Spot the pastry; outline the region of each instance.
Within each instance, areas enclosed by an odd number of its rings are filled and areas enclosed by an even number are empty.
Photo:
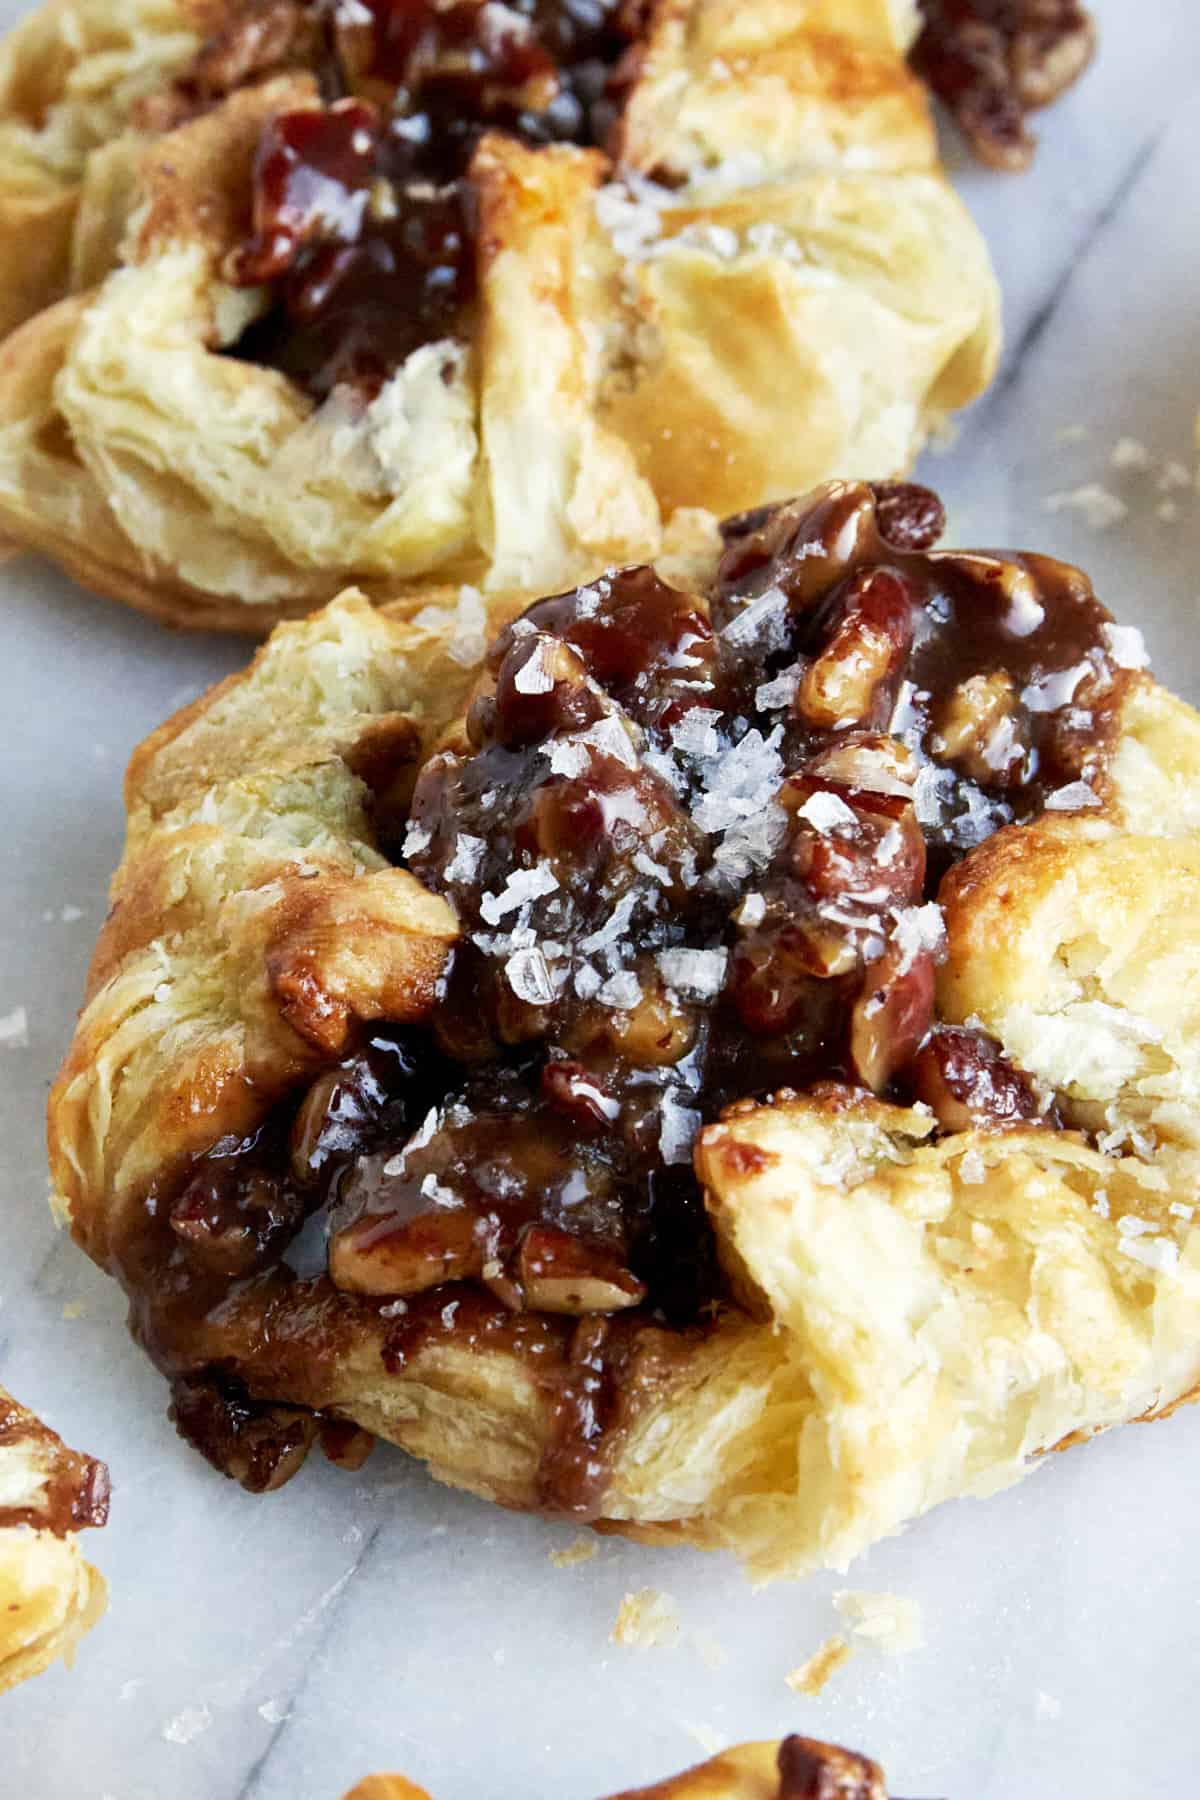
[[[56,1435],[0,1388],[0,1693],[42,1670],[61,1656],[70,1659],[80,1638],[95,1624],[105,1607],[105,1581],[82,1557],[76,1534],[85,1527],[102,1526],[108,1517],[108,1474],[103,1464],[69,1450]]]
[[[1027,126],[1027,114],[1048,105],[1077,80],[1093,58],[1097,35],[1093,15],[1075,0],[919,0],[923,26],[913,48],[912,64],[947,105],[976,156],[994,168],[1019,172],[1027,167],[1037,145]]]
[[[47,0],[0,40],[0,336],[69,292],[91,285],[112,265],[128,202],[136,135],[128,128],[140,102],[191,61],[200,48],[205,28],[206,0]]]
[[[136,113],[161,127],[132,158],[122,266],[28,321],[0,353],[0,529],[16,542],[48,551],[84,582],[175,623],[262,630],[358,581],[372,597],[428,574],[544,593],[616,562],[657,554],[672,516],[697,507],[721,515],[796,491],[835,472],[892,475],[908,466],[931,424],[980,393],[993,372],[999,342],[996,287],[980,236],[940,171],[925,94],[903,60],[916,15],[896,0],[803,0],[752,9],[723,0],[606,3],[586,31],[563,4],[334,11],[315,15],[289,0],[224,8],[218,81],[211,47]],[[294,27],[256,58],[278,13]]]
[[[924,488],[840,483],[726,523],[721,545],[659,570],[634,566],[553,599],[436,590],[375,610],[355,592],[275,634],[251,666],[170,720],[135,753],[127,778],[128,838],[74,1041],[49,1106],[53,1173],[80,1245],[129,1290],[133,1330],[172,1383],[176,1425],[220,1467],[258,1489],[287,1477],[332,1418],[397,1441],[443,1478],[504,1503],[737,1551],[759,1576],[839,1565],[942,1499],[1011,1483],[1050,1449],[1175,1405],[1200,1381],[1200,1236],[1192,1221],[1200,1124],[1200,718],[1145,674],[1138,632],[1112,623],[1081,572],[1044,556],[939,550],[940,503]]]
[[[878,1764],[851,1751],[793,1734],[778,1742],[759,1742],[731,1748],[680,1774],[649,1787],[614,1796],[612,1800],[887,1800],[885,1777]],[[382,1775],[366,1778],[344,1800],[431,1800],[427,1793],[399,1775]]]

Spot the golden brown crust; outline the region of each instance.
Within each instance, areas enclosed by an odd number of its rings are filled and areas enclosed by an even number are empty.
[[[0,1388],[0,1693],[42,1670],[61,1656],[70,1660],[78,1642],[105,1610],[105,1586],[101,1575],[85,1562],[75,1535],[85,1525],[103,1524],[107,1509],[107,1476],[102,1464],[68,1450],[59,1437]]]
[[[885,474],[907,467],[930,424],[982,390],[997,359],[997,299],[986,254],[968,217],[938,172],[927,107],[903,60],[911,9],[868,0],[840,9],[796,0],[746,10],[718,0],[660,5],[625,124],[622,175],[598,152],[485,138],[472,169],[480,209],[479,298],[469,340],[421,346],[369,405],[341,390],[319,408],[277,372],[220,355],[265,304],[261,291],[225,287],[221,261],[247,228],[248,164],[262,119],[313,94],[307,74],[271,75],[157,139],[120,132],[89,153],[69,279],[56,281],[43,299],[92,281],[90,293],[32,317],[0,360],[0,529],[17,543],[47,551],[84,582],[172,624],[261,631],[356,584],[371,596],[432,571],[545,591],[614,562],[656,554],[678,506],[731,512],[837,473]],[[107,272],[126,221],[123,268]]]
[[[602,1520],[636,1534],[733,1548],[761,1575],[839,1565],[942,1499],[1014,1481],[1049,1447],[1172,1406],[1200,1382],[1200,1233],[1191,1222],[1200,1142],[1200,990],[1196,989],[1200,720],[1147,677],[1126,682],[1103,804],[999,832],[963,862],[945,890],[949,948],[941,979],[943,1017],[977,1019],[1080,1130],[972,1128],[932,1139],[932,1115],[831,1088],[738,1107],[702,1133],[696,1157],[722,1262],[736,1299],[707,1334],[645,1347],[644,1378],[630,1370],[625,1425],[600,1502]],[[375,611],[356,594],[277,632],[252,665],[166,724],[133,757],[127,785],[129,836],[75,1040],[50,1099],[51,1168],[82,1246],[134,1286],[147,1193],[167,1193],[188,1161],[224,1136],[253,1130],[271,1103],[335,1056],[352,1020],[418,1015],[457,926],[447,908],[379,853],[358,768],[390,746],[430,748],[465,705],[485,636],[520,609],[521,597],[437,590]],[[168,1367],[229,1369],[256,1397],[331,1410],[405,1446],[445,1479],[514,1506],[536,1507],[554,1426],[553,1396],[514,1336],[447,1330],[393,1355],[391,1321],[374,1301],[275,1272],[246,1283],[200,1321],[155,1315],[157,1352]]]

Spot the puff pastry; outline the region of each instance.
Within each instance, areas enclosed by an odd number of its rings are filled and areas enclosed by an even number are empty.
[[[726,522],[724,542],[523,608],[526,596],[437,589],[375,610],[355,592],[275,634],[251,666],[169,721],[136,752],[127,777],[128,837],[75,1040],[50,1099],[52,1170],[80,1244],[130,1291],[133,1329],[173,1383],[176,1423],[220,1467],[258,1489],[287,1477],[332,1418],[401,1443],[443,1478],[512,1506],[572,1514],[640,1535],[734,1548],[759,1576],[839,1565],[943,1499],[1012,1483],[1050,1449],[1189,1398],[1200,1379],[1200,1237],[1193,1221],[1200,1096],[1200,718],[1146,675],[1137,631],[1113,625],[1081,573],[1049,558],[934,549],[942,511],[927,489],[834,483],[799,501]]]
[[[109,1481],[103,1464],[68,1450],[59,1437],[0,1388],[0,1693],[42,1670],[59,1657],[71,1658],[79,1640],[96,1622],[105,1607],[105,1581],[82,1557],[75,1534],[83,1528],[106,1523]]]
[[[604,6],[598,43],[574,41],[565,8],[460,6],[411,12],[409,40],[386,7],[333,19],[333,49],[298,0],[246,0],[221,8],[222,32],[134,116],[165,128],[116,139],[126,178],[104,216],[129,216],[119,269],[35,316],[0,353],[0,527],[17,542],[46,550],[86,583],[175,623],[262,630],[356,582],[372,596],[430,572],[536,592],[660,550],[667,523],[681,507],[728,514],[842,472],[891,475],[908,466],[931,423],[981,392],[996,365],[997,288],[979,235],[941,173],[924,93],[903,59],[917,22],[908,0],[775,0],[753,8],[716,0]],[[414,95],[409,115],[389,113],[399,69]]]
[[[849,1750],[794,1734],[778,1742],[760,1742],[733,1747],[680,1774],[646,1788],[626,1791],[612,1800],[888,1800],[884,1774],[876,1763]],[[399,1775],[377,1775],[360,1782],[344,1800],[431,1800],[427,1793]]]

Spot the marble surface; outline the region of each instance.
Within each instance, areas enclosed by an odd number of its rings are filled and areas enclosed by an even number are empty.
[[[380,1449],[357,1477],[314,1464],[279,1496],[255,1500],[214,1476],[169,1429],[160,1382],[126,1339],[119,1296],[50,1225],[41,1121],[46,1089],[67,1037],[121,833],[120,771],[132,744],[167,712],[243,659],[236,642],[177,638],[80,592],[43,565],[22,561],[0,571],[6,641],[0,681],[4,824],[0,877],[0,1014],[28,1009],[29,1046],[0,1050],[0,1157],[5,1215],[0,1277],[0,1377],[78,1444],[108,1457],[116,1487],[111,1526],[90,1545],[112,1582],[112,1608],[69,1674],[60,1667],[0,1705],[0,1792],[28,1800],[327,1800],[371,1768],[403,1768],[443,1800],[594,1795],[693,1761],[706,1735],[727,1740],[797,1728],[857,1742],[885,1759],[896,1791],[964,1800],[1110,1800],[1191,1792],[1200,1557],[1192,1531],[1200,1449],[1200,1410],[1057,1457],[1020,1488],[989,1502],[952,1505],[870,1555],[847,1584],[915,1596],[923,1608],[927,1646],[897,1660],[863,1649],[817,1701],[792,1695],[782,1677],[837,1627],[834,1577],[753,1593],[727,1561],[602,1542],[595,1560],[566,1569],[548,1561],[575,1533],[502,1514],[437,1488],[398,1454]],[[1006,292],[1008,355],[997,387],[925,472],[947,492],[958,538],[1033,544],[1088,563],[1117,614],[1144,626],[1160,672],[1200,700],[1200,497],[1171,478],[1195,463],[1191,423],[1200,399],[1200,248],[1194,192],[1200,157],[1200,19],[1191,0],[1101,0],[1104,55],[1081,89],[1042,122],[1043,146],[1033,175],[1015,182],[956,165],[955,174],[990,237]],[[639,1652],[608,1641],[621,1595],[646,1586],[670,1592],[683,1620],[677,1646]],[[1121,500],[1126,515],[1100,531],[1069,496],[1092,483]],[[1146,447],[1149,468],[1111,466],[1120,438]]]

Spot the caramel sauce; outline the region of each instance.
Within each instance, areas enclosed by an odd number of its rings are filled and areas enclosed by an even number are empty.
[[[641,7],[626,0],[513,0],[503,6],[464,2],[437,7],[422,0],[356,0],[322,13],[326,27],[316,66],[323,106],[279,115],[268,124],[258,148],[253,179],[253,233],[229,258],[226,274],[236,285],[271,285],[273,305],[241,338],[235,355],[280,370],[319,400],[343,382],[370,396],[418,346],[459,336],[475,290],[475,196],[466,176],[473,151],[486,130],[502,130],[530,144],[603,144],[618,115],[623,82],[619,66],[642,27]]]
[[[646,569],[622,570],[534,605],[494,643],[462,751],[444,750],[420,771],[405,840],[391,851],[455,907],[463,934],[431,1015],[421,1027],[373,1026],[350,1055],[278,1105],[251,1137],[217,1144],[170,1193],[155,1194],[120,1252],[137,1334],[176,1384],[176,1422],[217,1464],[258,1489],[278,1485],[315,1439],[341,1357],[373,1340],[389,1373],[411,1368],[440,1345],[519,1360],[543,1399],[547,1445],[536,1489],[542,1507],[586,1519],[601,1511],[610,1459],[634,1407],[668,1390],[689,1349],[728,1304],[690,1151],[698,1129],[728,1105],[785,1090],[927,1101],[943,1129],[1058,1123],[1052,1106],[984,1034],[936,1018],[937,893],[945,871],[995,833],[1098,804],[1128,671],[1115,660],[1107,616],[1080,572],[1044,557],[937,551],[942,509],[926,489],[833,483],[805,499],[733,520],[710,593],[679,593]]]
[[[48,1469],[48,1476],[36,1503],[27,1507],[0,1506],[0,1529],[26,1526],[49,1531],[60,1538],[85,1528],[103,1527],[107,1522],[110,1491],[108,1471],[103,1462],[67,1449],[57,1435],[7,1395],[0,1395],[0,1452],[25,1446]]]

